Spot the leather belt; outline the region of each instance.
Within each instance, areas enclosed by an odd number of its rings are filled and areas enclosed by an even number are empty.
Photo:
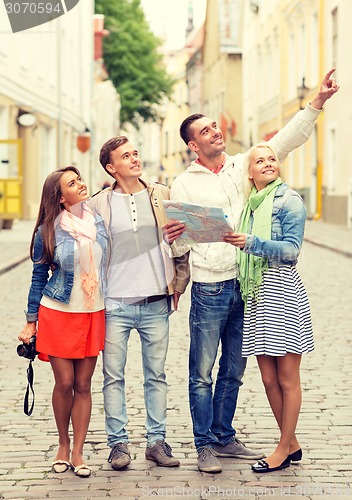
[[[130,297],[122,298],[116,298],[115,300],[123,304],[130,305],[145,305],[158,301],[162,300],[166,298],[166,295],[156,295],[148,297],[147,297],[143,299]]]

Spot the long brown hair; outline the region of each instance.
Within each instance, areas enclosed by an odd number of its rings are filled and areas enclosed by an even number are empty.
[[[60,180],[63,174],[68,171],[71,171],[80,176],[79,170],[73,166],[68,166],[59,169],[51,173],[46,179],[43,185],[41,198],[38,216],[31,240],[30,249],[30,255],[33,261],[34,255],[34,239],[40,225],[43,242],[43,250],[41,258],[37,263],[52,262],[54,257],[55,239],[54,222],[63,209],[63,206],[60,202],[61,195]]]

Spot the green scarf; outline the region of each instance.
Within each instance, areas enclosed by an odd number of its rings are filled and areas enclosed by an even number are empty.
[[[273,203],[276,190],[283,182],[279,177],[277,179],[258,192],[254,186],[250,193],[249,198],[241,216],[240,233],[250,233],[250,227],[251,215],[253,211],[253,224],[251,234],[261,238],[271,240],[272,217]],[[259,289],[262,282],[263,273],[268,269],[268,259],[260,257],[240,251],[238,260],[239,268],[239,279],[242,297],[245,305],[246,310],[249,296],[257,299]]]

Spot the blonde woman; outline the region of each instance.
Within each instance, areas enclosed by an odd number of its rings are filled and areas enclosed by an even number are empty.
[[[290,466],[291,461],[299,461],[302,457],[302,451],[295,435],[301,404],[300,366],[302,354],[313,350],[314,346],[309,304],[304,286],[296,268],[297,259],[301,249],[305,225],[306,211],[301,197],[281,180],[278,160],[273,150],[266,144],[261,144],[251,148],[246,155],[244,167],[244,174],[247,186],[248,200],[242,215],[239,234],[229,233],[224,239],[241,250],[239,257],[239,275],[242,297],[245,304],[244,327],[242,353],[243,357],[256,356],[268,400],[281,432],[280,440],[275,450],[264,460],[260,460],[251,468],[254,472],[265,473],[283,469]]]

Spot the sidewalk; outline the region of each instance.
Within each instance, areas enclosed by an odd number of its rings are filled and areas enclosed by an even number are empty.
[[[14,222],[12,229],[8,230],[0,229],[0,253],[1,257],[0,264],[0,275],[14,267],[29,258],[29,245],[35,222],[34,220],[18,220]],[[333,251],[348,257],[352,259],[352,230],[345,227],[326,223],[321,221],[313,221],[307,220],[305,231],[305,241]]]
[[[34,220],[15,220],[12,229],[0,229],[0,275],[8,271],[22,262],[29,258],[29,247],[32,233],[34,228],[35,222]]]
[[[315,221],[308,220],[306,223],[304,240],[311,243],[334,251],[351,258],[352,256],[352,228],[330,224],[324,222],[319,220]]]

